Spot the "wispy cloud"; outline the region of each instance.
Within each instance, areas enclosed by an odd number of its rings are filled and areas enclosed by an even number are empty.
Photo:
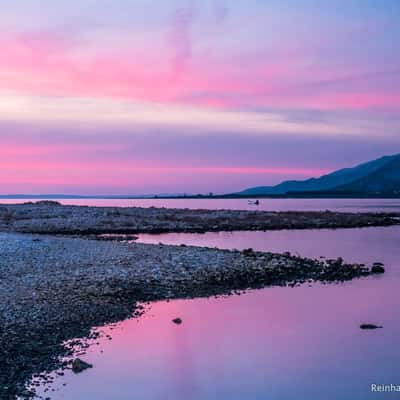
[[[324,7],[316,6],[314,1],[299,2],[246,0],[174,0],[158,2],[156,6],[150,1],[105,0],[76,2],[59,0],[39,9],[35,0],[17,0],[3,4],[0,18],[0,161],[4,162],[0,177],[11,188],[13,182],[44,188],[48,188],[64,177],[65,185],[91,185],[93,191],[103,188],[122,188],[170,185],[176,189],[196,175],[192,189],[210,184],[239,189],[250,184],[266,184],[295,174],[294,167],[305,173],[348,165],[394,150],[399,146],[400,118],[400,57],[393,40],[400,35],[397,13],[384,2],[373,7],[369,3],[360,10],[359,1],[331,1]],[[97,171],[102,171],[103,179],[97,177]]]
[[[178,103],[209,108],[251,110],[266,108],[284,109],[305,108],[315,110],[362,110],[381,109],[396,110],[400,108],[398,89],[400,84],[399,67],[395,60],[383,70],[380,66],[366,64],[361,67],[356,64],[349,67],[334,64],[328,69],[319,65],[309,45],[300,40],[293,50],[293,45],[284,41],[269,51],[249,52],[245,49],[239,53],[226,50],[225,54],[195,44],[201,34],[207,35],[207,30],[199,24],[199,29],[194,29],[197,22],[196,9],[193,5],[176,9],[169,21],[167,32],[168,46],[163,45],[162,37],[152,36],[152,41],[139,47],[127,41],[115,49],[101,46],[94,48],[83,39],[51,31],[0,32],[0,88],[36,95],[105,98],[122,98],[169,104]],[[218,49],[218,38],[212,38],[212,45]],[[224,16],[227,12],[218,11],[215,15]]]
[[[349,121],[332,120],[328,121],[294,121],[286,118],[285,112],[270,111],[270,112],[211,109],[204,107],[185,106],[174,104],[150,103],[124,100],[81,97],[48,97],[29,96],[7,92],[0,95],[0,120],[12,122],[20,121],[45,124],[52,126],[59,124],[88,124],[93,126],[124,127],[150,126],[186,128],[186,135],[193,131],[204,131],[215,130],[235,132],[247,131],[249,135],[288,134],[292,135],[361,136],[365,134],[367,130],[366,125],[362,128],[355,126]]]
[[[177,9],[173,14],[171,21],[171,27],[168,33],[168,40],[171,46],[172,52],[172,79],[174,80],[178,79],[185,71],[192,56],[192,31],[194,20],[194,6],[188,6]]]

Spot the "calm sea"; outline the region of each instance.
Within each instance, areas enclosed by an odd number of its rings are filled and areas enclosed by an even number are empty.
[[[362,212],[396,211],[400,212],[400,199],[260,199],[259,206],[249,205],[247,199],[62,199],[58,201],[63,204],[84,205],[94,206],[149,207],[183,208],[196,209],[222,209],[245,210],[261,210],[276,211],[299,210],[328,210]],[[22,199],[0,199],[0,204],[9,203],[23,203],[29,201],[37,201],[37,199],[33,200]]]

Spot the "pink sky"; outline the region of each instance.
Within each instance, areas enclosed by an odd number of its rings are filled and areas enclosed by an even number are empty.
[[[335,0],[323,10],[308,0],[261,3],[255,0],[231,3],[221,0],[208,0],[204,2],[171,0],[155,9],[144,3],[115,1],[112,5],[102,0],[96,6],[71,4],[64,0],[38,8],[36,0],[7,3],[0,17],[0,177],[2,193],[25,192],[106,193],[136,193],[166,191],[222,192],[242,189],[254,185],[269,185],[284,179],[302,179],[390,153],[399,152],[400,60],[393,38],[400,33],[394,11],[399,11],[395,2],[390,1],[377,8],[366,0],[361,11],[356,0],[345,3]]]

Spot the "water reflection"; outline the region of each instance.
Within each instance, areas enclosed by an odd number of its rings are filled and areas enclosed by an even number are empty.
[[[303,211],[317,211],[332,210],[342,212],[400,212],[400,199],[260,199],[259,206],[249,205],[247,199],[56,199],[63,204],[73,205],[115,207],[155,207],[178,208],[201,209],[223,209],[246,210],[286,211],[290,210]],[[29,201],[38,201],[38,199],[4,199],[0,199],[0,204],[21,203]]]
[[[100,346],[94,346],[86,357],[96,368],[75,376],[68,374],[58,379],[52,399],[113,399],[117,400],[138,399],[160,400],[261,399],[360,399],[377,398],[369,391],[372,383],[399,383],[400,379],[397,369],[400,358],[400,350],[397,345],[400,332],[398,317],[400,298],[398,294],[400,249],[397,245],[400,232],[399,227],[348,230],[321,231],[240,232],[231,234],[179,235],[160,235],[150,240],[158,242],[197,244],[224,247],[253,248],[276,251],[287,250],[314,257],[322,255],[330,257],[342,256],[346,259],[364,262],[383,261],[388,271],[384,276],[365,278],[338,285],[318,285],[293,288],[269,288],[227,298],[186,300],[154,303],[142,319],[121,322],[116,330],[104,329],[112,334],[113,341],[102,340]],[[365,322],[382,324],[384,328],[377,331],[360,331],[359,324]],[[171,320],[177,316],[183,319],[182,325],[174,325]],[[139,240],[150,241],[144,234]]]

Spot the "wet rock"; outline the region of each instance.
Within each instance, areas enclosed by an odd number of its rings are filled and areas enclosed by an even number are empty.
[[[374,263],[374,264],[371,269],[371,273],[376,274],[380,274],[385,272],[385,270],[381,263]]]
[[[373,330],[383,328],[383,326],[379,326],[374,324],[361,324],[360,327],[360,329],[365,330]]]
[[[76,359],[74,359],[72,363],[72,371],[75,373],[80,373],[87,369],[93,368],[94,367],[90,364],[85,362],[78,358]]]
[[[180,318],[176,318],[172,320],[173,323],[178,325],[182,324],[182,319]]]

